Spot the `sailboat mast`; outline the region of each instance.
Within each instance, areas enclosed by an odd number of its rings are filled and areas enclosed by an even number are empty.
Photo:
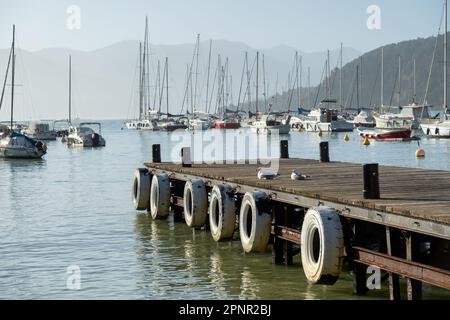
[[[142,120],[143,108],[143,83],[142,64],[142,42],[140,42],[139,45],[139,120]]]
[[[398,106],[400,106],[401,87],[401,57],[399,54],[398,61],[398,96],[397,103],[398,101]]]
[[[11,80],[12,84],[11,91],[11,113],[10,118],[11,116],[10,123],[10,129],[13,130],[13,121],[14,101],[14,96],[15,76],[15,25],[13,25],[13,31],[12,50],[11,56],[12,58],[12,76]]]
[[[71,55],[69,55],[69,98],[69,111],[68,120],[70,125],[71,123],[71,86],[72,88],[71,84],[72,80],[71,73]]]
[[[256,113],[258,113],[258,91],[259,73],[259,52],[257,52],[256,59],[256,103]]]
[[[145,94],[147,89],[148,83],[146,83],[147,77],[146,70],[147,64],[146,60],[147,56],[147,48],[148,28],[148,18],[146,17],[145,33],[144,38],[144,44],[142,62],[142,89],[143,93],[142,96],[143,106],[142,104],[144,118],[147,114],[147,107],[146,94]]]
[[[299,60],[298,53],[296,50],[295,57],[296,75],[296,81],[297,99],[297,107],[301,106],[300,105],[300,95],[299,78]]]
[[[210,40],[209,53],[208,62],[207,79],[206,96],[205,105],[206,111],[209,110],[208,102],[209,92],[210,71],[211,62],[212,44],[212,40]]]
[[[339,89],[339,103],[341,106],[341,111],[343,106],[343,105],[342,101],[343,97],[342,76],[343,58],[343,44],[341,41],[340,52],[340,72]]]
[[[380,106],[383,106],[384,104],[384,49],[382,46],[381,51],[381,91]]]
[[[251,94],[250,90],[251,84],[250,75],[248,59],[248,52],[245,52],[245,57],[247,78],[247,86],[248,104],[248,108],[249,112],[251,108]]]
[[[308,103],[311,108],[311,102],[312,104],[311,97],[311,79],[310,68],[308,65]]]
[[[268,103],[267,105],[267,102],[266,85],[266,78],[265,61],[265,57],[264,53],[262,58],[263,76],[263,88],[264,102],[264,106],[267,112]]]
[[[444,44],[444,81],[443,85],[444,87],[444,107],[447,108],[447,97],[448,99],[447,92],[447,58],[448,60],[447,51],[447,32],[448,24],[447,26],[448,20],[448,1],[446,0],[445,3],[445,25]]]
[[[359,75],[359,83],[360,97],[360,101],[364,100],[363,99],[363,88],[362,84],[363,76],[363,57],[361,54],[360,58]],[[359,108],[359,103],[358,106]]]
[[[169,86],[168,83],[169,79],[168,66],[168,57],[166,57],[166,63],[165,61],[166,67],[165,65],[166,71],[166,104],[167,118],[169,115],[169,94],[168,90]]]
[[[415,104],[416,100],[416,61],[414,58],[413,65],[413,101]]]
[[[194,103],[193,104],[193,108],[198,107],[196,106],[197,98],[197,92],[198,74],[199,55],[199,48],[200,34],[197,34],[197,42],[196,59],[196,63],[195,76],[194,95],[193,99]],[[192,110],[193,112],[195,111],[193,110]]]
[[[360,98],[359,93],[360,95],[359,77],[359,65],[357,65],[356,68],[356,77],[357,93],[356,91],[357,99],[357,108],[359,114],[360,108]]]

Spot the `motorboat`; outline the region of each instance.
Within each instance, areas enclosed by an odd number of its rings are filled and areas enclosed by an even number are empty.
[[[31,122],[28,127],[28,128],[23,131],[24,134],[31,138],[33,138],[39,140],[56,140],[57,135],[56,131],[50,129],[50,125],[48,123],[32,122]]]
[[[369,110],[361,110],[354,118],[351,122],[354,124],[354,127],[365,128],[371,128],[375,127],[376,123],[371,111]]]
[[[354,128],[354,124],[338,116],[338,109],[317,108],[310,111],[308,115],[302,120],[302,125],[303,129],[307,131],[318,132],[351,132]]]
[[[98,122],[86,122],[81,124],[77,127],[71,126],[69,129],[69,133],[67,137],[67,146],[94,147],[104,147],[106,143],[104,139],[101,134],[101,124]],[[91,126],[93,125],[98,126],[98,132],[87,126]]]
[[[420,123],[427,120],[431,118],[429,111],[429,106],[424,105],[420,106],[414,102],[407,106],[400,107],[394,108],[399,110],[399,112],[392,112],[377,114],[373,114],[376,122],[376,128],[383,129],[410,128],[408,129],[419,129]]]
[[[249,126],[253,132],[261,134],[270,134],[274,133],[283,134],[289,134],[291,129],[290,120],[290,115],[285,121],[277,119],[275,114],[264,114],[258,119],[252,122]]]

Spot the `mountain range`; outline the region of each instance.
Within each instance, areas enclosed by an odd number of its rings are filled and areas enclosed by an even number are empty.
[[[96,119],[120,119],[136,117],[138,108],[137,100],[138,90],[138,61],[139,41],[122,41],[103,48],[87,52],[65,48],[51,48],[34,51],[17,49],[16,70],[15,118],[19,120],[48,119],[67,118],[68,106],[68,56],[72,56],[72,93],[73,117]],[[163,61],[167,55],[169,61],[169,112],[178,113],[181,109],[185,90],[186,66],[192,62],[195,43],[174,45],[150,45],[150,101],[159,100],[154,98],[157,60]],[[278,74],[278,93],[288,90],[287,84],[288,72],[293,69],[295,51],[302,56],[304,69],[303,78],[306,86],[306,70],[308,65],[311,70],[311,84],[318,84],[323,64],[328,52],[318,52],[308,53],[285,45],[272,48],[259,50],[261,54],[260,67],[262,71],[262,55],[264,55],[264,63],[266,74],[266,86],[273,95]],[[224,40],[214,40],[212,44],[210,86],[217,90],[217,84],[213,81],[219,53],[224,64],[227,57],[229,61],[229,72],[231,76],[233,101],[237,104],[245,52],[248,52],[250,64],[254,63],[257,50],[243,43]],[[201,41],[200,46],[198,77],[198,105],[202,110],[206,97],[206,80],[210,41]],[[0,120],[9,120],[10,84],[6,89],[2,110],[0,110]],[[0,77],[3,83],[10,48],[0,49]],[[351,48],[344,48],[344,63],[352,60],[359,56],[360,52]],[[337,63],[339,49],[330,51],[332,66]],[[262,85],[262,76],[260,72],[260,82]],[[167,108],[164,101],[163,110]]]

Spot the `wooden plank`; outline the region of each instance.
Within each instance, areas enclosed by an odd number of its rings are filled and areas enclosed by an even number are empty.
[[[251,187],[268,189],[274,192],[286,192],[315,199],[351,205],[438,222],[450,225],[450,176],[450,172],[410,168],[401,168],[390,166],[380,166],[380,178],[381,200],[362,200],[362,165],[338,162],[321,163],[315,160],[301,159],[280,159],[279,178],[272,180],[258,180],[256,175],[259,164],[239,164],[233,165],[219,164],[215,165],[195,164],[189,168],[184,168],[176,164],[147,164],[152,168],[198,176],[205,178],[244,185]],[[311,176],[311,180],[293,181],[289,178],[292,169],[297,169]]]

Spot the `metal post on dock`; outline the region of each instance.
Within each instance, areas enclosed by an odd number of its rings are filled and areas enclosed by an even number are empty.
[[[373,164],[363,164],[363,186],[364,184],[363,195],[364,199],[380,199],[379,180],[379,175],[378,164],[377,163]]]
[[[283,159],[289,159],[289,149],[288,140],[281,140],[280,143],[280,158]]]
[[[152,162],[155,163],[161,163],[161,148],[160,144],[153,144],[152,147]]]
[[[326,142],[320,142],[319,147],[320,145],[320,162],[330,162],[329,153],[329,142],[325,141]]]
[[[181,150],[182,163],[182,167],[192,167],[191,155],[191,151],[189,147],[183,147]]]

